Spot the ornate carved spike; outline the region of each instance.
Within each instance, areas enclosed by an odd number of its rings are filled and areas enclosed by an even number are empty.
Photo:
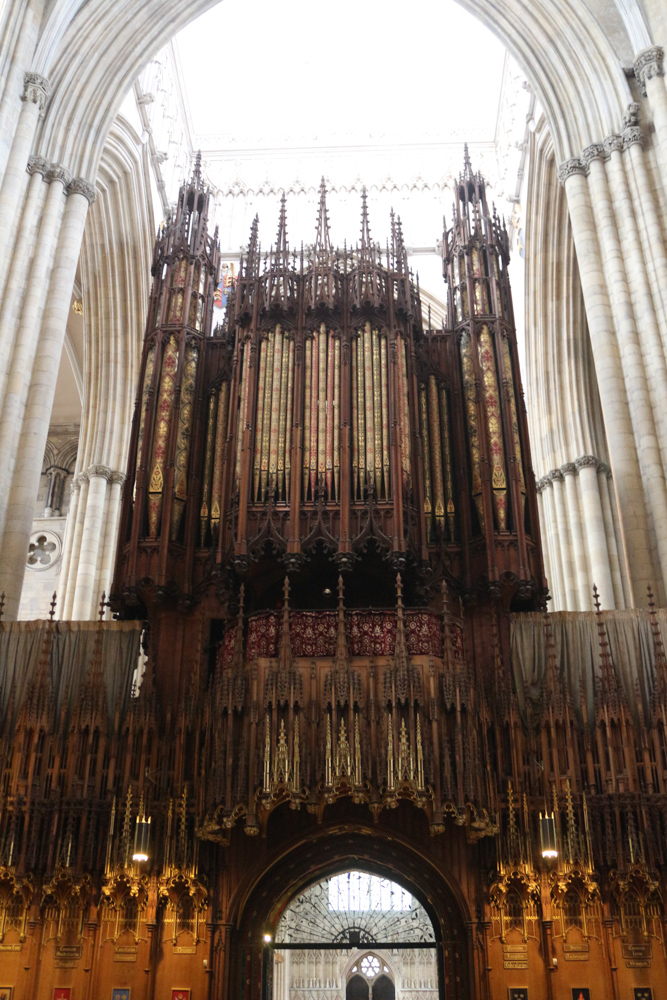
[[[265,718],[265,742],[264,753],[263,792],[269,795],[271,788],[271,771],[270,767],[271,755],[271,736],[270,717],[268,711]]]
[[[593,587],[593,598],[595,610],[599,615],[601,608],[599,593],[596,585],[594,582]]]
[[[52,597],[50,604],[50,610],[49,617],[50,621],[54,621],[55,612],[57,601],[57,596],[56,591],[54,591]]]
[[[197,152],[195,159],[192,177],[192,184],[195,186],[199,186],[201,182],[201,151],[200,148]]]
[[[274,763],[273,774],[273,778],[274,784],[288,784],[290,776],[289,754],[284,720],[281,720]]]
[[[578,834],[576,824],[570,781],[568,777],[566,784],[566,811],[567,827],[568,859],[569,863],[574,863],[578,854]]]
[[[325,758],[325,783],[327,786],[331,786],[333,782],[332,738],[331,727],[331,715],[327,711],[326,747]]]
[[[123,824],[121,847],[123,862],[123,867],[127,868],[129,864],[131,829],[132,795],[132,789],[130,784],[128,787]]]
[[[106,593],[107,592],[103,591],[99,606],[99,611],[98,613],[100,622],[104,620],[105,609],[107,605],[106,598]]]
[[[281,197],[279,221],[276,243],[276,262],[286,268],[289,264],[289,253],[287,241],[286,202],[285,193]]]
[[[521,860],[520,855],[520,845],[519,834],[516,821],[514,801],[514,796],[512,782],[508,780],[507,789],[508,827],[508,836],[509,862],[518,862]]]
[[[589,872],[593,871],[593,854],[592,845],[589,822],[589,818],[587,804],[586,793],[582,791],[582,807],[584,826],[587,856],[586,860]]]
[[[416,733],[417,755],[417,781],[419,791],[425,791],[424,765],[424,761],[421,726],[421,717],[419,712],[417,712],[416,719]]]
[[[362,189],[362,208],[361,231],[361,253],[364,257],[364,251],[368,252],[371,247],[371,241],[368,214],[367,201],[367,190],[365,186]]]
[[[5,594],[4,590],[0,596],[0,621],[2,621],[3,613],[4,615],[5,598]]]
[[[326,187],[324,175],[322,177],[320,187],[320,195],[316,236],[315,243],[315,255],[320,251],[331,252],[332,248],[330,239],[328,215],[326,200]]]
[[[473,174],[469,152],[468,144],[466,142],[464,145],[464,161],[463,178],[472,178]]]
[[[394,659],[396,683],[396,693],[399,701],[405,701],[408,696],[408,659],[404,625],[402,590],[402,581],[400,573],[397,573],[396,581],[397,601],[397,623],[395,653]]]
[[[298,710],[295,714],[293,736],[293,762],[292,785],[292,790],[297,794],[300,790],[300,728]]]
[[[112,854],[114,830],[115,825],[116,803],[116,795],[113,796],[110,818],[109,830],[107,842],[107,848],[105,866],[105,875],[109,876],[112,869]]]
[[[359,717],[358,712],[355,711],[354,716],[355,721],[354,742],[355,751],[354,755],[355,773],[355,784],[358,788],[362,783],[362,764],[361,745],[360,734]]]
[[[186,862],[187,844],[187,785],[185,785],[182,793],[179,823],[179,862],[185,867]]]
[[[388,712],[388,735],[387,758],[387,784],[388,790],[393,791],[394,789],[394,758],[392,714]]]
[[[347,667],[348,661],[345,628],[344,603],[344,585],[342,575],[339,575],[338,582],[338,609],[337,632],[336,661],[336,668]]]

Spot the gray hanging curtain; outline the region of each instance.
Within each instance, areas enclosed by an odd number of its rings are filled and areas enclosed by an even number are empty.
[[[633,712],[637,710],[637,697],[641,699],[643,710],[647,713],[655,680],[655,656],[649,613],[641,609],[603,612],[602,617],[605,626],[613,668]],[[596,615],[591,612],[555,612],[548,615],[550,627],[553,634],[556,674],[562,678],[578,711],[582,687],[586,697],[587,711],[590,719],[594,711],[595,684],[600,675],[600,646]],[[539,702],[547,661],[544,614],[537,612],[510,615],[511,665],[521,710],[525,714],[527,701]],[[660,609],[656,614],[661,636],[667,635],[667,610]]]

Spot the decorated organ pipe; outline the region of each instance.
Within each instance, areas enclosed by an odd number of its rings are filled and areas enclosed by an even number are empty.
[[[427,572],[469,589],[503,580],[526,580],[538,590],[542,573],[527,539],[536,515],[507,271],[507,236],[497,217],[487,210],[483,180],[467,163],[458,186],[454,222],[444,241],[443,258],[448,297],[448,329],[424,330],[418,285],[413,282],[399,219],[391,217],[391,243],[385,256],[371,240],[367,204],[363,198],[361,241],[354,247],[334,250],[329,239],[325,189],[322,185],[315,245],[297,257],[288,251],[285,200],[281,204],[277,245],[261,256],[257,218],[253,223],[248,249],[229,289],[223,322],[211,333],[212,296],[219,265],[217,245],[206,233],[205,195],[199,173],[182,190],[177,217],[160,232],[154,260],[155,285],[149,316],[130,461],[132,489],[124,499],[124,541],[119,555],[128,589],[141,590],[151,579],[162,590],[172,583],[185,594],[200,593],[234,574],[247,584],[269,578],[251,565],[278,558],[289,573],[301,569],[319,546],[343,573],[379,553],[404,574],[412,593],[429,593]],[[391,719],[394,768],[401,756],[401,718]],[[340,739],[342,717],[332,708],[332,755]],[[270,737],[272,754],[280,739],[280,722],[272,719]],[[494,534],[516,537],[517,546],[496,546]],[[355,721],[345,716],[346,737],[353,746]],[[287,746],[293,738],[293,722],[286,720]],[[198,549],[196,558],[184,553],[183,546]]]

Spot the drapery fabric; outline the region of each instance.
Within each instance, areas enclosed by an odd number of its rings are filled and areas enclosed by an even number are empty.
[[[592,612],[555,612],[548,615],[549,626],[553,636],[555,664],[557,682],[571,695],[575,708],[579,710],[582,689],[585,695],[589,720],[595,710],[595,693],[601,674],[601,647],[596,614]],[[613,671],[633,712],[637,714],[639,697],[646,717],[655,681],[655,651],[649,613],[641,608],[602,613]],[[544,614],[537,612],[510,615],[511,667],[522,713],[526,713],[530,702],[538,703],[541,698],[548,654]],[[667,636],[667,609],[655,611],[661,637]]]
[[[132,691],[132,681],[139,657],[142,623],[133,621],[75,622],[28,621],[0,623],[0,724],[4,733],[13,729],[26,699],[39,675],[44,656],[48,655],[46,674],[48,681],[48,697],[52,707],[55,724],[66,728],[72,712],[80,702],[90,681],[96,650],[96,639],[100,639],[98,683],[103,687],[110,724],[117,710],[121,719],[128,707]]]

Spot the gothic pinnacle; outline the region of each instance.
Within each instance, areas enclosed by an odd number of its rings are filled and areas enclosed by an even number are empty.
[[[329,230],[328,212],[326,202],[326,185],[324,175],[321,179],[317,227],[315,246],[315,251],[331,251],[331,246]]]

